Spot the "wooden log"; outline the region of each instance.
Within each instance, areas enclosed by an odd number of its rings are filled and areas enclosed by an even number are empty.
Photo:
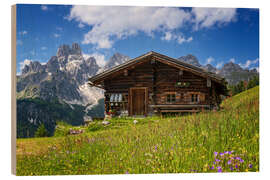
[[[162,112],[190,112],[193,113],[201,111],[199,110],[159,110]]]
[[[206,104],[158,104],[156,105],[150,105],[150,107],[157,108],[209,108],[210,106]]]

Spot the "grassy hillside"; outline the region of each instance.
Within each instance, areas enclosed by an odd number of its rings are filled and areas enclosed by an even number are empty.
[[[17,175],[24,175],[70,174],[87,174],[140,173],[181,173],[204,172],[226,172],[259,171],[259,86],[230,98],[226,99],[222,104],[222,110],[215,112],[203,112],[196,114],[174,117],[170,117],[162,118],[156,117],[141,119],[137,119],[138,123],[134,124],[132,119],[116,119],[110,120],[111,124],[105,127],[98,122],[91,124],[82,135],[44,138],[18,139],[17,144]]]

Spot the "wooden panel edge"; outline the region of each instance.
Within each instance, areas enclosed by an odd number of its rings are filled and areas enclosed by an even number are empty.
[[[11,8],[11,173],[15,175],[16,175],[16,119],[17,121],[16,114],[16,68],[16,11],[17,7],[16,5],[12,5]]]

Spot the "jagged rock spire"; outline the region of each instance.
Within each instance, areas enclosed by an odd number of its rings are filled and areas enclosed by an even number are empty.
[[[66,57],[70,55],[81,55],[81,49],[78,43],[74,43],[73,42],[72,47],[71,49],[70,46],[65,44],[60,46],[57,51],[57,57],[65,56]]]

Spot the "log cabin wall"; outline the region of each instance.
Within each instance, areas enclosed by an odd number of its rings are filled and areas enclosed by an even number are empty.
[[[120,111],[123,109],[130,111],[129,96],[129,92],[130,88],[141,87],[146,87],[147,89],[148,104],[152,101],[151,98],[153,97],[149,97],[149,94],[152,94],[153,88],[153,74],[154,76],[153,68],[150,60],[145,62],[135,67],[130,67],[129,69],[123,70],[118,74],[109,78],[104,81],[105,93],[105,106],[107,112],[110,108],[113,109],[117,109],[115,110]],[[120,93],[124,95],[125,95],[127,102],[122,103],[120,108],[116,106],[112,107],[110,105],[109,98],[110,94],[114,94],[112,93]],[[153,113],[152,112],[151,107],[147,108],[149,114]]]
[[[104,79],[105,95],[105,108],[107,112],[111,109],[115,109],[117,111],[130,111],[129,96],[129,89],[136,87],[146,87],[148,92],[148,106],[147,110],[150,115],[154,113],[154,108],[150,105],[173,105],[171,104],[180,105],[198,104],[203,105],[214,105],[216,100],[215,83],[211,82],[211,87],[207,87],[207,79],[184,70],[183,71],[176,68],[160,62],[154,59],[148,59],[148,60],[136,66],[130,67],[127,69],[125,69],[105,80]],[[122,93],[124,98],[122,103],[118,103],[117,106],[111,106],[109,96],[114,93]],[[179,82],[188,84],[188,86],[179,86],[175,85]],[[172,94],[171,98],[174,100],[172,102],[168,102],[168,96],[169,95]]]
[[[179,69],[170,66],[159,62],[156,62],[157,75],[156,78],[156,88],[157,104],[209,104],[211,103],[210,98],[210,88],[207,87],[207,80],[188,71],[182,71],[182,73],[179,73]],[[167,101],[167,94],[175,94],[175,101],[171,103]],[[199,102],[192,102],[192,94],[197,95],[198,101]],[[179,82],[189,84],[186,86],[179,86],[175,85]]]

